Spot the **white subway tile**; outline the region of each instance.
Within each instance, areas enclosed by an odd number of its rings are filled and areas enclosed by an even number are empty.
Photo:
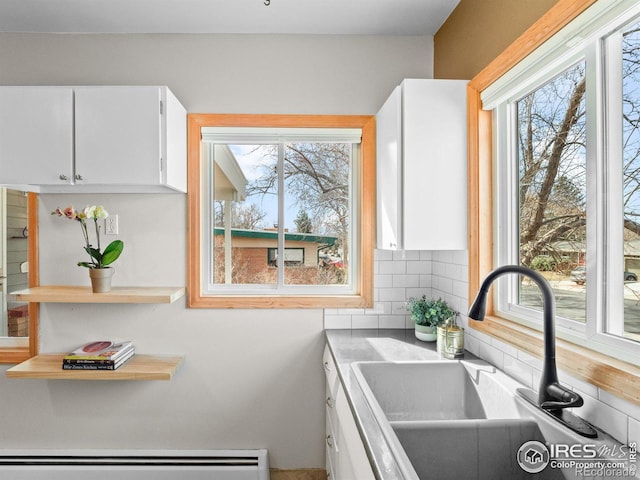
[[[440,291],[439,296],[442,296],[447,293],[452,291],[453,286],[453,282],[450,278],[433,276],[432,281],[432,289],[438,290]]]
[[[411,262],[407,262],[406,267],[406,274],[432,274],[432,267],[431,262],[425,261],[413,261]]]
[[[374,275],[374,289],[387,288],[393,287],[393,275],[383,275],[377,274],[379,275]]]
[[[496,348],[486,343],[482,342],[479,349],[480,352],[478,356],[486,361],[490,363],[500,370],[504,370],[504,353]]]
[[[422,250],[424,251],[420,251],[420,260],[427,261],[431,261],[433,257],[433,255],[432,251],[426,250]]]
[[[576,414],[591,423],[601,428],[617,440],[621,442],[626,442],[628,437],[628,417],[621,412],[594,398],[583,392],[577,390],[584,399],[584,405],[575,411]]]
[[[420,297],[425,294],[428,298],[431,297],[432,293],[431,289],[427,288],[421,288],[406,288],[406,296],[404,300],[406,300],[413,297],[414,298]]]
[[[636,419],[629,417],[628,430],[628,437],[627,442],[629,443],[634,442],[640,445],[640,421]]]
[[[453,280],[459,280],[461,276],[461,268],[459,265],[451,264],[445,264],[445,276]]]
[[[374,260],[384,261],[393,259],[393,251],[387,250],[381,250],[379,249],[374,251]]]
[[[500,340],[492,336],[491,341],[491,345],[509,355],[513,357],[517,357],[518,351],[515,347]]]
[[[393,287],[420,287],[420,275],[393,275]]]
[[[468,296],[468,284],[466,281],[452,280],[452,291],[453,295],[466,300]]]
[[[432,269],[431,271],[434,276],[442,277],[446,277],[447,275],[446,274],[447,264],[438,262],[433,262],[432,265]]]
[[[400,251],[393,251],[393,260],[400,260],[415,261],[420,260],[420,251],[404,250]]]
[[[519,350],[518,353],[518,357],[520,360],[536,369],[541,370],[543,365],[542,360],[539,358],[532,355],[525,351]]]
[[[598,396],[599,400],[624,413],[640,421],[640,406],[632,403],[620,397],[614,395],[602,389],[598,389]],[[640,437],[638,437],[639,442],[640,441]]]
[[[595,386],[573,376],[558,368],[558,377],[561,384],[575,390],[579,390],[595,398],[598,398],[598,388]]]
[[[407,299],[407,293],[405,288],[385,288],[379,290],[379,301],[403,301]]]
[[[407,262],[403,261],[385,261],[380,263],[379,275],[406,274],[406,266]]]
[[[453,256],[452,251],[446,250],[441,250],[437,251],[434,251],[434,255],[433,259],[438,262],[445,263],[453,263]]]
[[[390,304],[391,306],[390,311],[385,311],[385,313],[390,313],[396,315],[407,315],[406,301],[399,301],[397,302],[391,302]]]
[[[364,309],[364,315],[371,315],[373,314],[378,315],[387,313],[390,308],[390,303],[388,302],[375,302],[373,306],[373,308]]]
[[[517,380],[528,388],[533,388],[533,375],[532,368],[511,355],[505,354],[504,357],[504,372]]]
[[[404,315],[381,315],[379,318],[379,328],[384,329],[388,329],[405,328],[406,320]]]
[[[352,329],[375,329],[379,328],[379,315],[363,315],[361,316],[352,316]]]
[[[452,254],[452,262],[455,264],[463,266],[467,266],[468,264],[468,251],[466,250],[462,250],[458,251],[453,251]]]
[[[479,357],[480,355],[480,341],[476,338],[472,336],[465,332],[465,349],[471,353]]]
[[[352,329],[351,320],[351,316],[347,315],[325,315],[324,320],[324,329]]]

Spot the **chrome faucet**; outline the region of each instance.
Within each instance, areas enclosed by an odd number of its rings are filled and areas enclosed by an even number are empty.
[[[561,385],[558,380],[555,356],[555,330],[554,326],[555,314],[555,299],[551,287],[544,277],[537,272],[529,268],[516,265],[508,265],[497,268],[488,274],[482,283],[475,299],[468,313],[468,317],[473,320],[480,321],[484,320],[487,295],[492,282],[499,276],[509,273],[514,273],[526,276],[533,280],[538,286],[543,296],[544,354],[543,368],[537,398],[531,390],[521,388],[517,389],[517,393],[543,411],[581,435],[592,438],[598,437],[596,431],[582,419],[564,410],[568,408],[579,407],[583,405],[583,400],[580,395]]]

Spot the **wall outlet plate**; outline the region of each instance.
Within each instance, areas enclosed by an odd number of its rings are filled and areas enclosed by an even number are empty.
[[[118,216],[117,214],[115,215],[111,215],[105,219],[105,234],[110,235],[117,235],[118,233]]]

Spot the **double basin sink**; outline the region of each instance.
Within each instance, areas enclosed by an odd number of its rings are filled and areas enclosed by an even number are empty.
[[[530,441],[573,444],[586,441],[548,417],[516,394],[519,383],[485,362],[473,360],[435,360],[399,362],[379,361],[356,362],[351,364],[352,371],[371,411],[405,479],[412,480],[439,479],[510,479],[531,478],[531,474],[524,471],[518,461],[518,452],[521,446]],[[547,468],[534,476],[543,479],[568,479],[577,477],[570,469]]]

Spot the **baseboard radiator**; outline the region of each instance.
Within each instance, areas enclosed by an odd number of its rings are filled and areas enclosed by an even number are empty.
[[[249,450],[47,450],[0,450],[0,480],[94,480],[183,480],[269,480],[269,469],[267,449]]]

